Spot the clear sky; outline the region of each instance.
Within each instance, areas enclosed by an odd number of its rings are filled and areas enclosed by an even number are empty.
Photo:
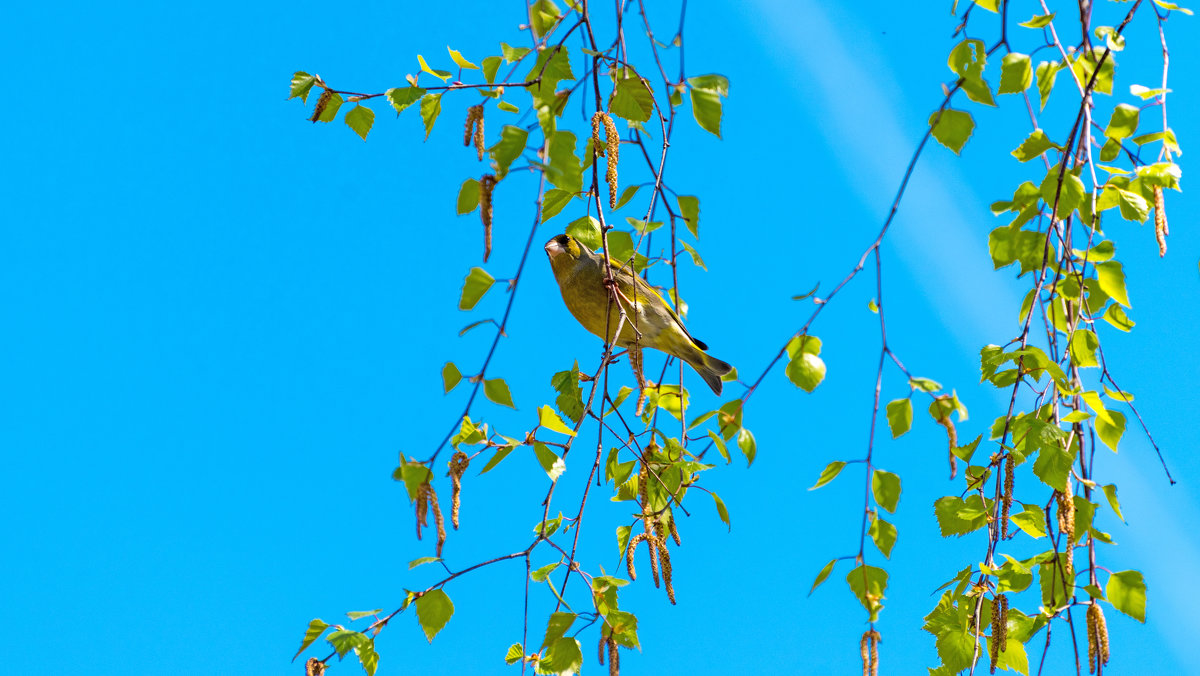
[[[219,3],[23,4],[10,9],[0,29],[0,53],[13,103],[0,147],[4,217],[0,221],[0,447],[8,479],[0,499],[8,524],[0,600],[16,637],[4,659],[10,673],[300,673],[290,662],[310,618],[344,621],[344,611],[397,607],[406,588],[423,588],[440,577],[434,565],[408,571],[407,561],[432,554],[431,542],[415,542],[408,499],[390,476],[399,452],[426,457],[461,409],[466,392],[440,393],[443,361],[476,369],[491,339],[483,328],[457,338],[460,327],[504,311],[499,286],[470,314],[456,308],[462,277],[480,258],[479,219],[454,215],[457,186],[480,166],[458,143],[466,94],[452,101],[425,143],[416,109],[396,120],[382,103],[367,143],[341,125],[312,125],[298,101],[285,101],[292,71],[318,72],[336,86],[367,92],[402,85],[420,53],[444,61],[448,44],[475,61],[518,39],[518,4]],[[666,168],[673,188],[701,197],[700,249],[710,272],[684,267],[680,281],[693,331],[744,375],[757,374],[811,310],[788,296],[837,283],[873,238],[944,81],[953,25],[948,2],[839,4],[760,0],[688,4],[688,74],[724,73],[732,82],[720,141],[684,119]],[[758,440],[758,460],[712,470],[706,480],[728,503],[734,528],[727,534],[706,497],[697,493],[675,562],[677,607],[642,580],[622,591],[622,606],[639,614],[643,653],[622,655],[626,673],[856,673],[864,612],[844,586],[845,567],[810,598],[804,594],[825,561],[857,550],[862,476],[853,468],[820,492],[805,491],[829,460],[861,458],[867,437],[877,344],[872,282],[864,275],[817,322],[829,378],[810,396],[773,373],[744,418]],[[1096,460],[1102,482],[1117,482],[1128,527],[1103,510],[1099,524],[1121,544],[1101,551],[1102,566],[1145,571],[1149,588],[1146,626],[1109,612],[1114,673],[1198,673],[1194,658],[1200,467],[1196,454],[1197,320],[1200,201],[1169,193],[1170,253],[1160,261],[1151,228],[1110,220],[1131,287],[1133,336],[1105,329],[1106,354],[1150,425],[1180,485],[1169,487],[1148,442],[1132,424],[1120,451]],[[1019,98],[1002,97],[999,111],[973,108],[979,128],[960,159],[937,145],[924,156],[883,253],[890,341],[909,369],[955,388],[973,413],[959,433],[973,438],[1001,413],[1001,395],[978,385],[978,348],[1011,339],[1025,280],[990,268],[985,237],[997,224],[986,205],[1009,194],[1031,169],[1001,155],[1026,135]],[[961,490],[946,480],[944,431],[919,416],[912,434],[878,445],[877,463],[904,477],[893,559],[869,555],[892,574],[880,628],[885,672],[916,673],[937,663],[932,638],[919,629],[941,583],[985,553],[982,535],[947,542],[936,535],[932,500]],[[430,647],[409,612],[381,635],[381,673],[500,673],[507,644],[520,640],[523,566],[510,562],[451,583],[457,614]],[[479,414],[513,437],[530,427],[535,407],[552,399],[549,376],[576,361],[590,369],[602,347],[566,315],[548,267],[536,250],[519,289],[509,332],[488,372],[511,383],[518,412],[478,404]],[[480,478],[474,466],[464,482],[463,527],[446,546],[453,569],[526,547],[548,480],[527,452]],[[1194,146],[1200,49],[1192,17],[1171,19],[1172,125],[1186,152]],[[498,279],[512,276],[529,226],[534,181],[515,176],[497,202],[497,248],[487,267]],[[611,532],[627,509],[594,499],[581,548],[585,566],[618,566]],[[564,475],[555,509],[574,510],[587,473],[583,453]],[[1117,94],[1135,80],[1153,84],[1160,62],[1119,57]],[[533,594],[531,635],[539,634],[553,601],[544,589]],[[1158,39],[1144,16],[1127,33],[1133,48]],[[1047,662],[1063,674],[1071,649],[1059,634]],[[884,399],[903,397],[908,389],[894,370],[885,379]],[[716,403],[693,376],[694,406]],[[569,222],[562,215],[539,230],[539,243]],[[591,631],[584,638],[585,669],[595,673]],[[1036,3],[1013,0],[1017,16],[1038,14]],[[1017,554],[1041,551],[1026,539]]]

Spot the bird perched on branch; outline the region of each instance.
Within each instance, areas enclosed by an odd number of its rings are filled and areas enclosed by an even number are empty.
[[[722,376],[732,371],[730,365],[705,353],[707,345],[691,336],[677,315],[662,297],[644,280],[615,260],[612,267],[616,301],[611,303],[604,258],[570,235],[562,234],[551,239],[544,247],[568,310],[587,330],[611,343],[630,349],[630,359],[640,386],[645,386],[641,371],[641,347],[654,348],[681,359],[694,369],[718,396],[722,391]],[[620,317],[622,309],[627,317],[623,323]],[[615,342],[611,338],[619,327]]]

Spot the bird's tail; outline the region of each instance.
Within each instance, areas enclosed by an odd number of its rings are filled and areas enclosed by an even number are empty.
[[[730,364],[702,352],[698,351],[685,361],[697,372],[716,395],[720,396],[723,389],[723,384],[721,377],[731,372],[733,368]]]

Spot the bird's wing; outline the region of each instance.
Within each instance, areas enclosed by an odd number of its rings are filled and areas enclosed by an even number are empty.
[[[652,286],[641,277],[633,273],[627,268],[623,268],[617,272],[618,288],[628,295],[632,292],[631,286],[636,288],[637,295],[658,301],[681,331],[698,347],[702,350],[708,350],[707,345],[690,334],[673,308]]]

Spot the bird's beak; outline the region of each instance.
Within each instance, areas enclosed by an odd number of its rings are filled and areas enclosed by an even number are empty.
[[[558,243],[557,240],[552,240],[546,244],[544,248],[550,258],[553,258],[565,251],[561,244]]]

